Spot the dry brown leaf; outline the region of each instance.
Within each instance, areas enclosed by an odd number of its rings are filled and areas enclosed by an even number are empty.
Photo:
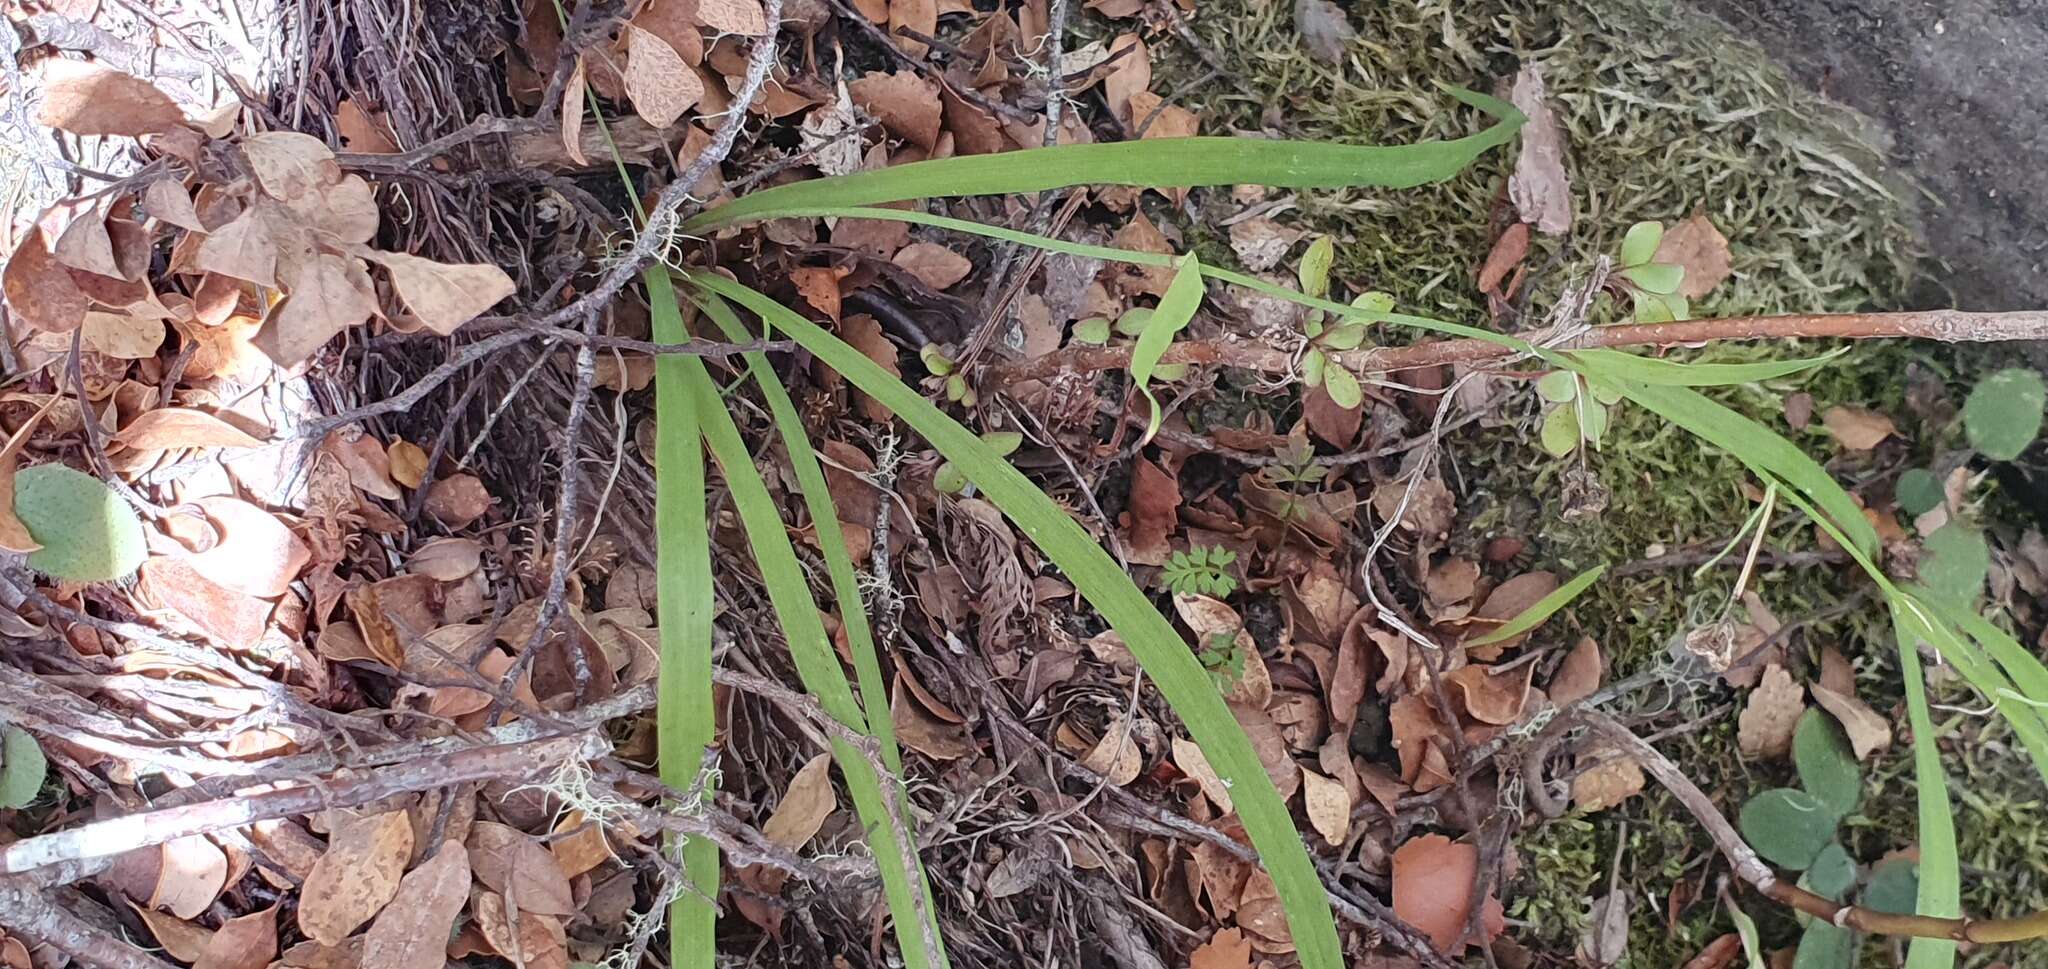
[[[1836,718],[1843,726],[1856,757],[1860,761],[1889,746],[1893,737],[1890,723],[1866,703],[1851,693],[1839,692],[1816,682],[1809,687],[1817,703]]]
[[[748,36],[758,36],[768,32],[764,11],[758,0],[698,0],[696,7],[696,21],[718,33],[727,33]]]
[[[840,283],[849,273],[844,267],[827,266],[823,267],[801,267],[790,270],[789,274],[791,281],[805,301],[825,316],[837,323],[840,317],[842,300]]]
[[[1821,670],[1816,684],[1842,695],[1854,695],[1855,691],[1853,667],[1842,653],[1832,645],[1825,645],[1821,651]]]
[[[1275,788],[1283,800],[1289,799],[1300,786],[1301,767],[1293,760],[1290,744],[1270,715],[1263,709],[1246,703],[1232,702],[1228,705],[1252,745]]]
[[[1524,223],[1534,224],[1544,234],[1559,235],[1569,230],[1572,222],[1571,184],[1563,163],[1564,134],[1551,109],[1540,70],[1532,64],[1524,67],[1517,73],[1510,95],[1512,102],[1528,119],[1523,129],[1519,156],[1509,183],[1509,193]]]
[[[1515,576],[1494,589],[1473,613],[1473,619],[1482,621],[1474,624],[1474,629],[1481,633],[1489,632],[1523,612],[1559,587],[1557,575],[1544,570]],[[1486,659],[1524,642],[1531,633],[1524,633],[1471,651],[1476,658]]]
[[[97,210],[89,209],[78,213],[58,236],[52,248],[52,254],[58,262],[70,268],[105,276],[126,279],[131,278],[116,261],[113,240],[108,230],[105,215]]]
[[[654,128],[661,129],[673,124],[704,96],[704,84],[697,74],[668,42],[649,31],[629,24],[625,28],[627,47],[627,63],[624,79],[627,94],[639,116]]]
[[[586,167],[589,163],[581,145],[587,85],[585,65],[583,55],[579,54],[563,89],[560,113],[562,121],[561,138],[565,153],[577,165]]]
[[[1196,781],[1202,792],[1224,816],[1235,812],[1227,786],[1209,764],[1199,745],[1190,740],[1176,737],[1171,742],[1173,760],[1182,773]]]
[[[1526,223],[1518,222],[1504,230],[1489,252],[1478,273],[1477,284],[1481,293],[1499,293],[1499,288],[1513,270],[1520,265],[1528,253],[1530,244],[1530,232]]]
[[[1641,792],[1645,784],[1645,776],[1639,764],[1633,757],[1612,746],[1598,745],[1588,748],[1578,756],[1580,766],[1593,765],[1575,776],[1571,783],[1571,796],[1575,806],[1581,811],[1592,812],[1608,809]]]
[[[965,726],[939,719],[923,706],[911,693],[904,678],[899,675],[892,687],[891,718],[899,739],[905,745],[936,760],[954,760],[974,752],[975,745]]]
[[[168,95],[142,79],[94,62],[49,57],[42,60],[42,97],[38,120],[41,124],[82,136],[115,135],[135,137],[178,129],[184,125],[184,114]]]
[[[536,838],[508,825],[479,820],[473,826],[468,840],[469,866],[478,882],[495,891],[512,897],[521,910],[548,915],[570,915],[576,911],[569,882],[552,855]]]
[[[389,811],[345,821],[331,834],[328,848],[302,885],[298,921],[305,935],[325,945],[336,946],[378,913],[394,897],[414,843],[414,830],[404,811]]]
[[[207,579],[227,589],[260,598],[271,598],[284,594],[312,556],[309,547],[273,514],[248,502],[226,496],[211,496],[199,499],[198,505],[220,530],[221,540],[209,550],[190,556],[186,561]]]
[[[148,927],[151,934],[166,953],[181,962],[195,963],[205,952],[214,931],[164,912],[130,901],[130,907]]]
[[[1751,757],[1780,758],[1789,753],[1797,722],[1805,707],[1805,688],[1795,682],[1782,665],[1773,664],[1766,668],[1738,718],[1738,745],[1743,754]]]
[[[82,325],[90,304],[87,296],[67,270],[49,251],[41,227],[32,227],[24,234],[0,276],[0,286],[15,314],[34,329],[49,333],[66,333]]]
[[[397,439],[388,444],[387,451],[392,478],[395,482],[409,488],[417,488],[424,480],[428,455],[424,449],[409,441]]]
[[[452,840],[443,843],[433,857],[402,878],[392,902],[378,916],[366,934],[362,952],[362,965],[379,969],[440,969],[447,964],[446,944],[451,930],[467,899],[471,872],[468,856],[462,845]]]
[[[364,154],[389,154],[398,152],[397,146],[385,132],[385,124],[382,112],[367,112],[351,99],[345,98],[337,106],[334,117],[334,124],[345,148],[350,152]]]
[[[1304,235],[1301,231],[1283,226],[1269,217],[1261,215],[1235,222],[1228,228],[1231,247],[1245,267],[1255,272],[1264,272],[1278,266],[1292,247]]]
[[[451,264],[393,252],[375,251],[365,255],[384,266],[398,295],[421,321],[436,334],[446,336],[515,292],[516,284],[500,267],[486,264]]]
[[[264,969],[272,963],[278,952],[277,905],[266,909],[227,920],[212,936],[201,956],[191,969]]]
[[[27,418],[0,448],[0,549],[23,554],[36,551],[42,547],[33,538],[14,510],[15,480],[20,455],[40,419],[51,410],[59,398],[53,397]]]
[[[1496,675],[1489,666],[1467,665],[1442,675],[1451,695],[1462,700],[1466,713],[1479,722],[1497,726],[1512,724],[1519,720],[1528,699],[1533,667],[1525,665],[1521,670]]]
[[[573,879],[616,857],[605,833],[606,826],[591,820],[581,810],[568,811],[556,826],[547,846],[566,876]]]
[[[168,334],[163,320],[133,316],[125,313],[112,313],[89,309],[83,320],[81,335],[86,344],[101,354],[117,359],[138,360],[155,357]]]
[[[1419,793],[1426,793],[1451,782],[1447,764],[1437,742],[1446,729],[1436,716],[1428,701],[1414,694],[1407,694],[1394,701],[1389,707],[1391,741],[1399,757],[1403,779]]]
[[[449,537],[432,540],[419,547],[406,562],[408,571],[428,576],[442,582],[454,582],[474,574],[481,567],[482,545],[474,539]]]
[[[1153,76],[1149,48],[1137,33],[1125,33],[1114,39],[1108,48],[1109,54],[1116,57],[1113,67],[1103,81],[1103,91],[1105,99],[1113,114],[1128,126],[1135,125],[1139,119],[1132,118],[1131,103],[1132,96],[1148,90]],[[1128,49],[1127,53],[1117,56],[1118,52]]]
[[[792,778],[768,820],[761,827],[761,834],[770,841],[793,851],[801,848],[813,838],[838,805],[830,776],[832,758],[829,753],[820,753],[806,762]]]
[[[1822,421],[1843,448],[1854,451],[1868,450],[1897,432],[1891,417],[1859,406],[1838,405],[1823,412]]]
[[[329,253],[318,253],[296,263],[284,283],[290,294],[251,342],[281,367],[292,367],[310,358],[333,337],[366,321],[377,310],[374,289],[359,260]]]
[[[259,187],[272,198],[287,201],[311,194],[340,180],[341,173],[331,150],[318,137],[295,131],[273,131],[249,135],[240,145]]]
[[[1119,716],[1105,728],[1102,736],[1079,764],[1104,777],[1112,784],[1121,787],[1135,780],[1143,764],[1135,734],[1128,716]]]
[[[1133,92],[1128,101],[1132,125],[1142,139],[1186,138],[1199,134],[1199,118],[1191,111],[1176,104],[1166,104],[1161,96],[1148,91]]]
[[[249,206],[230,221],[208,233],[193,252],[189,268],[249,281],[270,288],[277,287],[278,243],[273,234],[270,220],[258,206]]]
[[[887,31],[902,50],[912,58],[922,58],[928,49],[928,44],[898,34],[899,28],[908,28],[927,37],[936,35],[938,10],[937,0],[888,0]]]
[[[938,86],[914,71],[907,70],[894,73],[871,72],[847,84],[847,90],[857,106],[875,116],[890,134],[930,151],[936,146],[941,128],[942,109]]]
[[[1127,508],[1119,517],[1126,530],[1128,556],[1131,561],[1149,565],[1165,565],[1172,552],[1171,536],[1179,529],[1178,509],[1183,500],[1177,480],[1149,459],[1140,458],[1133,465]],[[1230,634],[1231,630],[1208,629],[1198,631]]]
[[[1604,663],[1598,643],[1590,637],[1581,637],[1564,659],[1550,681],[1548,692],[1549,699],[1560,708],[1592,694],[1599,688],[1603,675]]]
[[[908,271],[926,285],[936,290],[945,290],[957,283],[972,270],[972,261],[945,246],[927,242],[916,242],[898,251],[890,261]]]
[[[1426,935],[1440,952],[1454,956],[1461,954],[1469,943],[1487,944],[1505,928],[1504,913],[1498,900],[1491,895],[1485,899],[1481,923],[1485,938],[1474,940],[1463,939],[1472,904],[1471,890],[1478,861],[1478,849],[1472,845],[1453,842],[1443,835],[1432,834],[1413,838],[1402,844],[1392,855],[1392,889],[1394,914]]]
[[[1251,946],[1238,928],[1226,928],[1218,931],[1210,939],[1191,953],[1189,969],[1251,969]]]
[[[473,475],[458,474],[433,482],[423,506],[426,511],[451,528],[461,528],[481,517],[490,509],[493,500],[479,478]]]
[[[248,649],[262,641],[273,607],[272,603],[224,588],[206,578],[183,559],[153,555],[141,565],[139,588],[145,599],[158,608],[168,609],[187,619],[207,635],[232,648]]]
[[[366,244],[373,238],[380,224],[380,211],[375,200],[374,190],[361,175],[349,175],[314,192],[285,204],[304,224],[339,249]]]
[[[142,209],[148,215],[171,225],[197,232],[204,232],[205,228],[187,190],[180,179],[173,177],[164,177],[153,180],[144,188],[141,198]]]
[[[1312,771],[1303,770],[1302,777],[1305,810],[1312,825],[1324,838],[1327,843],[1334,846],[1343,844],[1348,834],[1352,799],[1343,784]]]
[[[248,448],[261,446],[266,443],[216,415],[192,408],[166,407],[143,412],[114,435],[111,443],[135,450],[170,450],[190,448]]]
[[[153,907],[166,910],[183,919],[193,919],[206,911],[226,886],[228,861],[221,849],[205,837],[196,835],[176,839],[159,846],[160,863],[149,903]]]
[[[1220,600],[1200,595],[1175,594],[1175,611],[1194,635],[1197,650],[1210,649],[1225,640],[1243,661],[1242,675],[1225,692],[1226,699],[1263,709],[1273,696],[1271,676],[1254,640],[1236,611]]]
[[[1703,213],[1697,213],[1666,230],[1653,257],[1653,262],[1680,265],[1685,270],[1677,293],[1691,300],[1703,297],[1731,275],[1731,255],[1728,240]]]
[[[692,0],[654,0],[632,18],[632,25],[652,33],[667,43],[685,62],[695,66],[703,63],[705,53],[704,40],[697,19],[698,4]]]

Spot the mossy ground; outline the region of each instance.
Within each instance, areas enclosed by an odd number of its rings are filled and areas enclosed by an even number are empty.
[[[1633,221],[1707,214],[1733,243],[1735,276],[1694,305],[1698,316],[1897,307],[1918,266],[1910,192],[1890,182],[1861,122],[1801,91],[1767,58],[1711,23],[1658,0],[1395,0],[1348,5],[1358,36],[1341,68],[1317,62],[1299,44],[1289,3],[1205,0],[1194,25],[1229,69],[1184,97],[1213,130],[1270,131],[1356,143],[1394,143],[1461,135],[1481,123],[1434,90],[1432,81],[1487,89],[1526,59],[1540,63],[1568,135],[1578,221],[1567,242],[1542,239],[1527,264],[1543,268],[1531,306],[1540,313],[1558,286],[1582,275]],[[1504,426],[1457,435],[1451,451],[1468,542],[1508,533],[1531,541],[1530,561],[1563,572],[1642,559],[1651,547],[1726,540],[1754,507],[1740,464],[1637,408],[1619,407],[1604,449],[1586,460],[1614,496],[1604,514],[1568,524],[1560,514],[1558,475],[1567,466],[1535,447],[1533,393],[1506,405]],[[1667,923],[1668,893],[1682,881],[1697,889],[1711,847],[1672,800],[1653,791],[1618,810],[1541,825],[1517,839],[1524,865],[1509,906],[1523,940],[1552,963],[1567,961],[1626,824],[1625,882],[1636,899],[1629,965],[1678,966],[1730,925],[1705,894]],[[1352,291],[1386,289],[1409,311],[1469,322],[1488,319],[1471,274],[1489,246],[1489,222],[1515,155],[1496,151],[1454,180],[1403,192],[1305,193],[1281,221],[1338,239],[1337,277]],[[1965,874],[1965,909],[2002,915],[2048,906],[2048,809],[2037,776],[1988,719],[1947,713],[1948,753]],[[1618,676],[1662,660],[1666,642],[1721,608],[1733,577],[1672,568],[1605,582],[1573,608],[1572,622],[1601,642]],[[1900,414],[1906,365],[1916,359],[1952,373],[1952,354],[1904,344],[1864,344],[1813,374],[1721,396],[1823,456],[1835,450],[1822,430],[1792,431],[1781,416],[1783,395],[1803,389],[1822,407],[1846,402]],[[1905,738],[1868,769],[1865,807],[1845,825],[1849,848],[1866,863],[1909,842],[1916,810]],[[1662,745],[1726,806],[1789,778],[1785,765],[1745,763],[1735,749],[1734,712]],[[1830,642],[1853,660],[1864,697],[1884,710],[1901,696],[1895,649],[1881,614],[1872,607],[1808,629],[1794,651]],[[1794,621],[1836,604],[1855,584],[1834,568],[1763,571],[1752,584],[1779,617]],[[1205,70],[1180,44],[1158,57],[1159,90],[1172,90]],[[1753,900],[1769,943],[1790,944],[1798,932],[1791,917]],[[1719,347],[1693,358],[1752,359],[1822,347]],[[2048,966],[2048,954],[2007,947],[1971,961]],[[1702,714],[1732,697],[1705,689],[1677,699]],[[1808,542],[1810,529],[1782,529],[1771,538],[1792,547]],[[1190,238],[1222,250],[1216,230],[1191,225]],[[1967,690],[1937,688],[1937,699],[1969,706]],[[1850,480],[1878,469],[1838,468]]]

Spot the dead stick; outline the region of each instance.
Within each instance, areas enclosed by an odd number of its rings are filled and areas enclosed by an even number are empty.
[[[1731,317],[1658,324],[1595,326],[1576,338],[1555,345],[1559,350],[1618,347],[1696,345],[1722,341],[1802,338],[1835,339],[1921,338],[1945,342],[1993,342],[2048,339],[2048,311],[1976,313],[1953,310],[1914,312]],[[1403,347],[1374,347],[1336,354],[1345,366],[1360,373],[1385,373],[1456,363],[1481,363],[1513,355],[1515,349],[1477,338],[1434,341]],[[1293,372],[1293,355],[1257,342],[1230,338],[1177,343],[1166,351],[1162,363],[1219,364],[1277,374]],[[1127,368],[1132,347],[1072,347],[1020,363],[990,368],[988,379],[993,387],[1022,380],[1042,379],[1068,371],[1085,372]],[[1522,340],[1534,342],[1547,336],[1543,330],[1514,334]]]
[[[1840,904],[1781,880],[1747,843],[1702,790],[1671,760],[1617,721],[1601,712],[1582,709],[1574,716],[1595,732],[1626,750],[1696,818],[1734,869],[1735,874],[1767,897],[1835,925],[1872,934],[1944,939],[1985,945],[2048,937],[2048,910],[2010,919],[1951,918],[1885,913],[1857,906]]]
[[[570,758],[587,759],[605,754],[610,745],[596,732],[583,732],[525,743],[479,747],[436,756],[430,756],[359,775],[340,775],[306,784],[99,821],[15,842],[0,850],[0,874],[12,874],[63,862],[102,857],[191,835],[330,808],[358,806],[397,795],[474,781],[528,777]]]

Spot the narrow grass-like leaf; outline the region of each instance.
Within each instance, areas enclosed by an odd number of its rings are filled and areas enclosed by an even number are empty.
[[[1155,310],[1151,314],[1134,345],[1129,369],[1137,389],[1145,398],[1149,406],[1148,424],[1141,442],[1149,442],[1158,432],[1163,417],[1161,405],[1148,386],[1152,373],[1177,334],[1186,327],[1200,307],[1204,293],[1199,260],[1191,253],[1182,258],[1179,267]]]
[[[1922,915],[1951,918],[1960,915],[1960,873],[1953,812],[1929,706],[1918,650],[1919,643],[1938,636],[1925,614],[1902,596],[1887,596],[1898,640],[1902,679],[1908,707],[1908,721],[1913,733],[1920,859],[1917,912]],[[1957,943],[1947,940],[1915,938],[1909,948],[1906,969],[1949,969],[1954,963]]]
[[[1343,964],[1333,919],[1321,883],[1288,812],[1245,735],[1193,653],[1124,572],[1070,516],[984,442],[854,348],[762,294],[712,273],[695,273],[691,281],[754,312],[904,420],[968,477],[1067,577],[1116,630],[1194,736],[1213,770],[1232,785],[1232,798],[1252,842],[1273,879],[1303,965],[1313,969],[1339,969]]]
[[[1687,363],[1600,348],[1569,351],[1573,356],[1590,360],[1608,373],[1615,373],[1644,384],[1697,387],[1736,385],[1779,378],[1822,366],[1846,352],[1848,348],[1844,347],[1831,352],[1807,358],[1739,363]]]
[[[1467,647],[1483,646],[1517,636],[1534,628],[1580,595],[1604,574],[1606,566],[1600,565],[1579,574],[1490,632],[1466,642]]]
[[[695,233],[746,222],[783,217],[821,206],[861,206],[933,197],[1025,193],[1089,184],[1158,187],[1256,183],[1286,188],[1409,187],[1451,177],[1484,152],[1511,139],[1525,118],[1507,101],[1447,86],[1450,95],[1499,119],[1485,130],[1459,139],[1400,146],[1371,146],[1234,137],[1201,137],[1071,145],[941,159],[789,184],[747,195],[690,219],[682,229]]]
[[[842,671],[781,516],[716,386],[699,357],[682,356],[692,405],[697,409],[702,436],[723,470],[733,508],[737,512],[804,687],[828,715],[863,735],[873,733]],[[937,949],[927,949],[920,911],[930,915],[921,868],[908,869],[885,802],[884,782],[863,752],[835,737],[832,749],[869,840],[882,879],[904,961],[915,969],[935,969],[947,964],[935,921],[929,933]]]

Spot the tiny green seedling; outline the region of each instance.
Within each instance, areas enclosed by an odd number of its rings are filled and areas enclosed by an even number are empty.
[[[934,487],[943,494],[957,495],[964,492],[970,482],[968,476],[950,461],[941,462],[934,476]],[[1023,439],[1021,433],[1013,431],[992,431],[981,435],[982,441],[1000,455],[1006,456],[1016,450],[1021,444]]]
[[[99,479],[60,464],[42,464],[19,471],[14,478],[14,512],[40,547],[26,556],[29,567],[57,579],[78,582],[110,581],[128,576],[140,566],[146,554],[146,542],[139,518],[123,499]]]
[[[1236,588],[1236,581],[1227,569],[1236,561],[1236,553],[1222,547],[1197,545],[1184,552],[1175,551],[1164,566],[1164,581],[1168,589],[1175,594],[1194,594],[1210,596],[1218,599],[1227,598]]]
[[[1321,387],[1334,403],[1346,410],[1356,409],[1363,404],[1363,390],[1359,378],[1333,355],[1338,352],[1356,349],[1364,342],[1368,323],[1354,319],[1344,319],[1330,326],[1325,310],[1311,309],[1304,316],[1303,328],[1306,344],[1302,358],[1301,381],[1309,389]],[[1330,287],[1330,274],[1334,258],[1334,244],[1328,236],[1320,236],[1305,252],[1297,271],[1303,292],[1317,298],[1326,297]],[[1362,294],[1352,301],[1351,306],[1377,313],[1390,313],[1394,305],[1391,294],[1375,291]]]
[[[2012,461],[2025,451],[2038,436],[2048,398],[2048,387],[2035,371],[2013,367],[1987,376],[1973,388],[1962,411],[1962,426],[1970,447],[1990,461]],[[1991,565],[1990,549],[1979,527],[1959,516],[1962,509],[1950,507],[1947,520],[1926,536],[1917,575],[1925,586],[1967,606],[1982,593]],[[1912,468],[1901,473],[1894,490],[1899,509],[1918,518],[1946,505],[1950,498],[1941,475],[1928,468]]]
[[[1618,277],[1626,284],[1634,303],[1633,319],[1638,323],[1661,323],[1690,318],[1689,300],[1678,292],[1684,277],[1684,268],[1680,265],[1654,262],[1654,256],[1663,238],[1664,228],[1661,222],[1636,222],[1627,232],[1620,248]]]
[[[1545,450],[1557,457],[1568,456],[1583,443],[1597,450],[1610,423],[1610,409],[1624,397],[1620,390],[1603,381],[1587,378],[1569,371],[1554,371],[1537,380],[1536,387],[1539,395],[1546,403],[1540,431],[1540,440]]]
[[[1798,883],[1802,888],[1839,903],[1845,901],[1863,873],[1835,836],[1841,821],[1855,810],[1862,798],[1863,776],[1841,726],[1819,709],[1807,709],[1796,726],[1792,752],[1801,787],[1771,789],[1753,797],[1742,807],[1739,822],[1744,839],[1768,862],[1802,873]],[[1918,880],[1911,861],[1890,858],[1873,867],[1863,879],[1863,904],[1878,911],[1913,912]],[[1807,969],[1849,969],[1858,946],[1853,932],[1825,921],[1807,918],[1794,965]]]
[[[1247,660],[1243,650],[1238,644],[1236,634],[1219,631],[1211,634],[1197,654],[1197,659],[1210,674],[1220,692],[1227,693],[1236,688],[1244,675]]]

